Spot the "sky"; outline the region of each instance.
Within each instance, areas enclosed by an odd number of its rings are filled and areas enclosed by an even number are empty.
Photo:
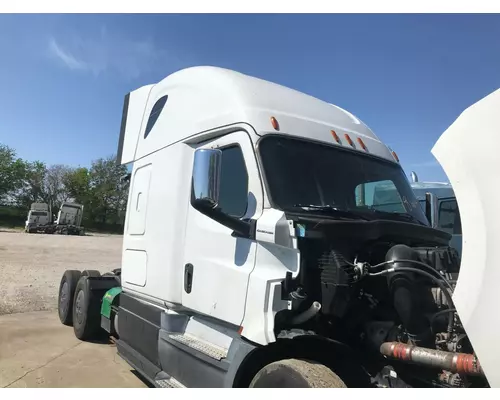
[[[347,109],[366,123],[382,140],[396,151],[406,172],[416,171],[421,181],[448,181],[446,175],[430,152],[439,137],[464,109],[500,87],[500,15],[251,15],[91,15],[59,15],[0,15],[0,142],[16,149],[19,157],[54,164],[89,166],[92,160],[116,153],[124,98],[127,93],[146,84],[155,83],[176,70],[197,65],[210,65],[228,68],[287,86]]]

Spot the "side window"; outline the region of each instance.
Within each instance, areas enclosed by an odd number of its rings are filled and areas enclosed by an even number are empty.
[[[222,149],[222,164],[220,188],[219,199],[219,208],[227,214],[236,217],[241,217],[246,213],[248,197],[248,175],[242,151],[239,146],[232,146]]]
[[[405,208],[401,199],[398,191],[393,182],[389,180],[369,182],[358,185],[355,190],[356,202],[356,207],[367,207],[381,211],[392,212],[405,212]]]
[[[157,100],[152,109],[149,117],[148,120],[144,135],[145,139],[149,134],[157,120],[159,116],[165,105],[168,98],[168,95],[166,95]]]
[[[462,234],[461,223],[460,215],[457,202],[456,200],[445,200],[440,202],[438,216],[438,228],[447,232],[451,234]]]

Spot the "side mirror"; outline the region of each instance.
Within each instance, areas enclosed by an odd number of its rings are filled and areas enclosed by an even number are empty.
[[[222,152],[217,149],[199,149],[195,151],[192,177],[193,187],[193,199],[194,203],[203,208],[213,209],[217,207],[219,200],[219,198]]]
[[[425,213],[428,220],[432,228],[433,228],[437,229],[438,225],[438,199],[436,195],[432,193],[428,192],[425,196],[426,200],[425,205]]]

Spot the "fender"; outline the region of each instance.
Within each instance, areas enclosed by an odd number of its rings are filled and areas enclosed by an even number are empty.
[[[497,90],[465,110],[437,141],[431,151],[446,173],[453,187],[461,213],[463,236],[463,245],[460,273],[453,299],[461,320],[482,366],[491,387],[500,387],[500,369],[498,365],[500,353],[497,343],[500,332],[500,315],[498,311],[500,304],[500,207],[498,201],[500,197],[500,188],[497,182],[500,169],[500,158],[498,154],[500,142],[500,90]]]

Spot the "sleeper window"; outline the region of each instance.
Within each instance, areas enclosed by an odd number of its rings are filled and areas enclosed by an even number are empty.
[[[148,136],[156,122],[167,101],[168,97],[168,95],[166,95],[157,100],[152,109],[149,117],[148,120],[144,135],[144,139]]]

